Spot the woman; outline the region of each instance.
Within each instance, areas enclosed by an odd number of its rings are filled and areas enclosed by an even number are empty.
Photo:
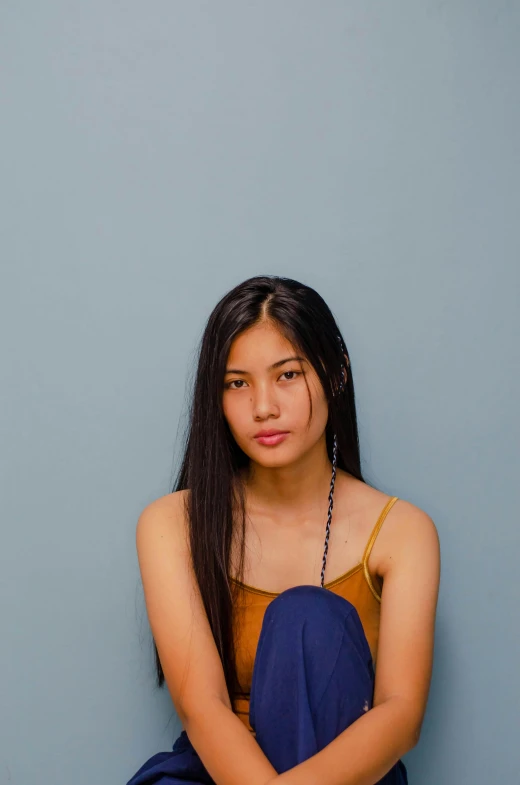
[[[154,639],[159,686],[165,681],[183,728],[171,751],[158,753],[146,762],[126,785],[213,783],[217,785],[401,785],[409,780],[401,756],[417,744],[429,693],[440,570],[439,538],[432,519],[413,504],[370,487],[362,477],[350,356],[330,309],[315,290],[291,279],[262,275],[242,282],[223,297],[211,314],[202,339],[185,453],[174,492],[153,502],[139,516],[136,541],[147,611]]]

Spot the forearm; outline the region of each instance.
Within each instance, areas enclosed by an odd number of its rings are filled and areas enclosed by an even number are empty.
[[[409,705],[399,698],[393,698],[374,707],[348,727],[319,752],[291,769],[274,777],[267,785],[317,785],[325,782],[329,785],[375,785],[405,753],[415,746],[418,739],[417,726],[412,717]]]
[[[204,705],[204,711],[183,719],[187,735],[206,769],[217,785],[264,785],[278,774],[253,736],[236,714],[220,700],[215,699]]]

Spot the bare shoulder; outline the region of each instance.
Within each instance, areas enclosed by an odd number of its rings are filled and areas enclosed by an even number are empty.
[[[398,498],[389,511],[382,526],[374,547],[378,555],[377,572],[383,578],[399,560],[400,555],[406,553],[414,555],[421,561],[428,560],[438,561],[440,557],[440,542],[437,528],[432,518],[427,512],[416,505],[402,498]]]
[[[151,539],[166,539],[169,544],[175,544],[177,550],[187,548],[187,505],[189,490],[181,490],[162,496],[148,504],[140,513],[136,527],[136,541],[138,550],[144,541]]]
[[[438,559],[440,546],[436,525],[428,513],[416,505],[402,498],[398,497],[388,510],[373,545],[369,560],[369,571],[383,580],[385,576],[404,551],[415,553],[422,558]],[[367,542],[381,514],[393,497],[357,479],[349,478],[346,488],[354,502],[361,524],[363,542]]]

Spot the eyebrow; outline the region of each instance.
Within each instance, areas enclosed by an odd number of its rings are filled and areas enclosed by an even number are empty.
[[[306,362],[306,358],[299,356],[293,356],[280,360],[274,363],[268,367],[268,371],[279,367],[288,362],[293,361],[297,361]],[[233,373],[245,375],[249,375],[249,371],[232,368],[233,369],[227,368],[225,374]]]

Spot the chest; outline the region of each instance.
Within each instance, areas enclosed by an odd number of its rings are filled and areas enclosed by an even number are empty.
[[[252,520],[246,528],[243,582],[251,586],[277,593],[296,585],[307,584],[318,585],[320,581],[325,547],[326,531],[326,520],[321,525],[311,522],[301,521],[295,524],[274,524],[266,520]],[[330,527],[324,581],[328,583],[360,563],[369,533],[361,522],[347,518],[334,519]]]

